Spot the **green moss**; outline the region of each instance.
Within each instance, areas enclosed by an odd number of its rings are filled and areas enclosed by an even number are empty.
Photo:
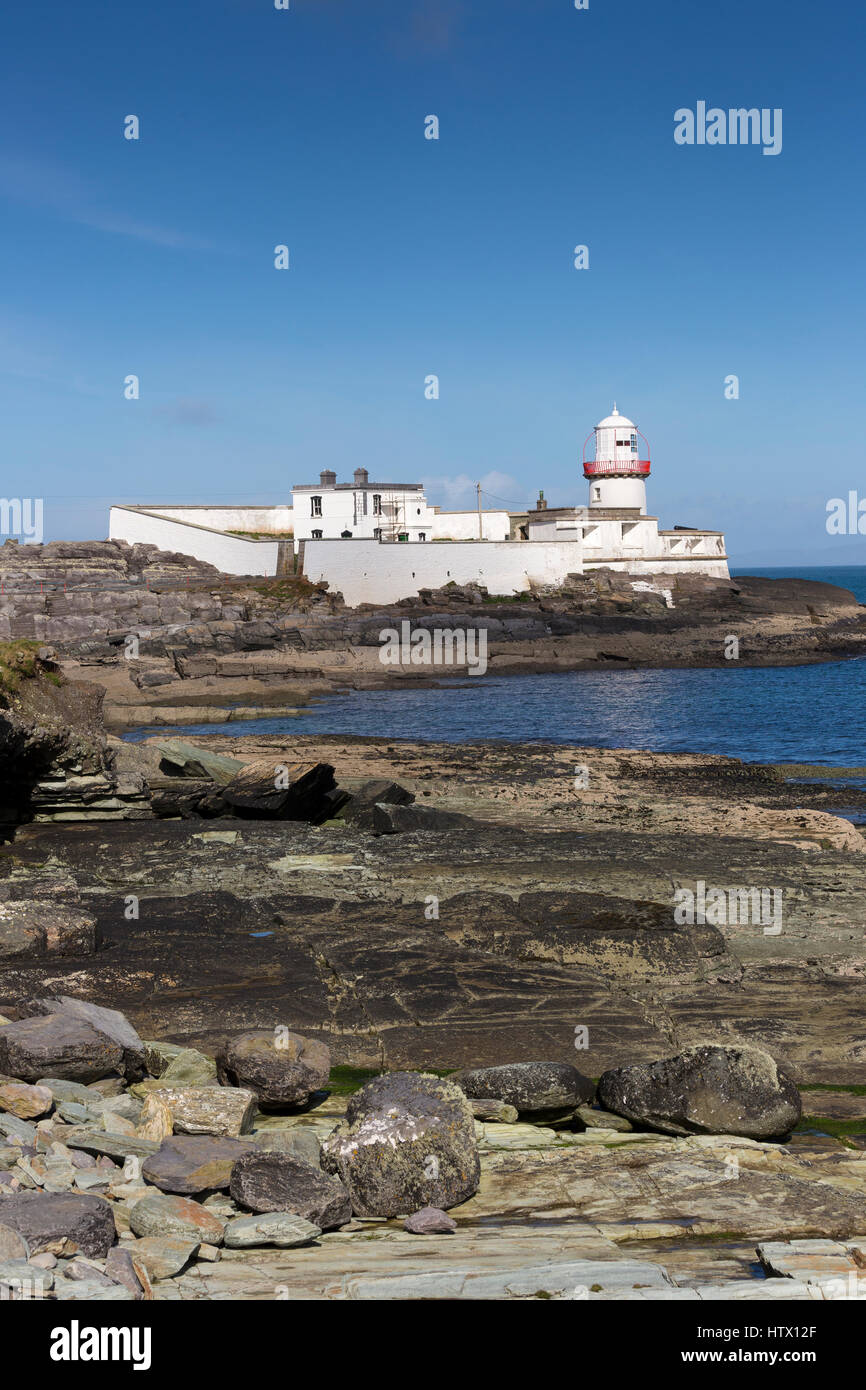
[[[337,1066],[332,1068],[327,1086],[328,1091],[336,1095],[350,1095],[361,1089],[367,1082],[390,1071],[399,1070],[399,1068],[374,1069],[356,1068],[345,1066]],[[444,1079],[456,1069],[442,1070],[430,1067],[412,1068]]]

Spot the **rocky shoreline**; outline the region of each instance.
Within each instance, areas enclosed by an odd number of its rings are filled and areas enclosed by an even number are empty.
[[[408,621],[413,631],[443,629],[485,634],[488,671],[499,674],[572,670],[726,666],[731,635],[738,638],[741,666],[777,666],[844,659],[866,653],[866,610],[849,591],[815,581],[659,576],[652,583],[605,569],[571,577],[563,587],[504,598],[471,586],[449,586],[386,608],[346,608],[340,597],[300,579],[228,581],[209,565],[144,545],[97,542],[0,547],[0,641],[22,639],[53,646],[67,675],[103,686],[105,723],[117,733],[141,725],[223,722],[231,706],[243,706],[247,718],[296,713],[318,694],[345,688],[392,688],[405,681],[434,685],[442,672],[409,664],[397,667],[382,664],[382,631]]]
[[[441,745],[363,738],[285,736],[118,739],[137,700],[148,710],[220,706],[227,690],[300,709],[312,690],[382,680],[377,647],[384,614],[345,614],[334,597],[305,591],[226,615],[226,597],[191,592],[222,615],[169,623],[177,590],[158,594],[156,626],[113,625],[131,557],[113,556],[125,569],[102,616],[63,645],[6,595],[9,639],[0,650],[0,1296],[16,1297],[37,1278],[47,1299],[504,1298],[672,1299],[833,1298],[866,1259],[862,1212],[866,1189],[864,829],[837,813],[843,793],[796,770],[745,765],[732,758],[524,744]],[[540,595],[503,609],[469,593],[397,610],[412,621],[498,622],[493,661],[610,661],[617,641],[635,662],[672,651],[696,662],[724,632],[755,630],[750,659],[824,659],[861,650],[863,611],[837,591],[732,589],[679,596],[674,611],[599,575],[567,601]],[[866,809],[856,781],[843,795],[846,809]],[[576,629],[533,637],[519,622]],[[159,555],[132,557],[139,567],[172,565]]]

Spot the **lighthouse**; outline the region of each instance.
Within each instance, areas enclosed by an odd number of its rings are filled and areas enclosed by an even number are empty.
[[[638,510],[642,514],[646,514],[646,494],[645,479],[650,473],[649,447],[647,441],[630,419],[619,413],[614,402],[612,413],[597,424],[585,442],[583,454],[583,472],[589,483],[589,507],[593,508]],[[586,456],[589,445],[594,456]]]

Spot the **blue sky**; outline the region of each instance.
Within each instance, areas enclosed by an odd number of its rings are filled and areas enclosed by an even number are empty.
[[[579,462],[584,437],[615,400],[651,440],[650,510],[664,522],[725,528],[732,564],[866,562],[866,538],[831,538],[824,527],[826,499],[866,488],[863,447],[863,6],[775,0],[733,0],[714,5],[593,0],[584,12],[566,0],[293,0],[287,12],[267,0],[152,0],[138,7],[97,0],[85,5],[9,6],[0,21],[0,259],[0,407],[3,421],[2,496],[45,497],[47,538],[103,538],[109,501],[275,501],[328,466],[344,478],[360,463],[379,480],[426,481],[433,502],[472,505],[477,477],[490,495],[523,506],[542,488],[554,503],[587,500]],[[721,107],[783,108],[783,151],[774,157],[753,146],[676,146],[673,112],[701,101]],[[291,269],[274,270],[274,245],[290,246]],[[126,115],[140,117],[141,139],[122,138]],[[574,270],[574,245],[589,246],[590,269]],[[140,400],[123,399],[127,374],[140,377]],[[440,140],[424,140],[426,115],[440,117]],[[439,375],[440,399],[425,400],[424,378]],[[740,399],[724,399],[726,375],[739,376]]]

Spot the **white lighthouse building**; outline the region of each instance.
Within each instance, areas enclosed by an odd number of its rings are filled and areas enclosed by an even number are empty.
[[[637,509],[641,514],[646,515],[646,481],[651,469],[648,443],[632,421],[619,413],[615,402],[611,414],[600,421],[585,441],[583,455],[583,471],[590,484],[589,506],[594,508]],[[587,447],[594,440],[593,458],[587,458]]]
[[[680,524],[669,530],[660,530],[658,518],[647,514],[646,480],[651,470],[649,443],[631,419],[621,414],[614,403],[611,413],[599,421],[584,442],[582,468],[589,485],[588,506],[551,508],[541,495],[535,509],[528,513],[528,540],[533,541],[572,541],[578,544],[582,570],[606,567],[638,575],[698,574],[716,578],[729,577],[724,536],[719,532]]]
[[[635,576],[637,589],[654,588],[670,597],[671,579],[691,575],[723,580],[730,577],[723,533],[687,524],[662,531],[657,517],[648,514],[646,481],[651,471],[649,444],[632,421],[614,406],[591,431],[583,447],[582,470],[590,489],[586,505],[551,507],[541,493],[535,507],[524,513],[482,510],[479,484],[478,510],[448,513],[428,504],[422,483],[371,482],[364,467],[355,468],[353,481],[339,484],[334,470],[321,471],[319,482],[293,486],[291,507],[281,501],[269,507],[213,505],[113,506],[110,519],[110,537],[133,544],[143,542],[209,562],[226,574],[249,576],[303,575],[315,584],[325,582],[351,605],[392,603],[430,589],[470,583],[483,584],[492,595],[508,595],[560,587],[572,576],[603,567]]]

